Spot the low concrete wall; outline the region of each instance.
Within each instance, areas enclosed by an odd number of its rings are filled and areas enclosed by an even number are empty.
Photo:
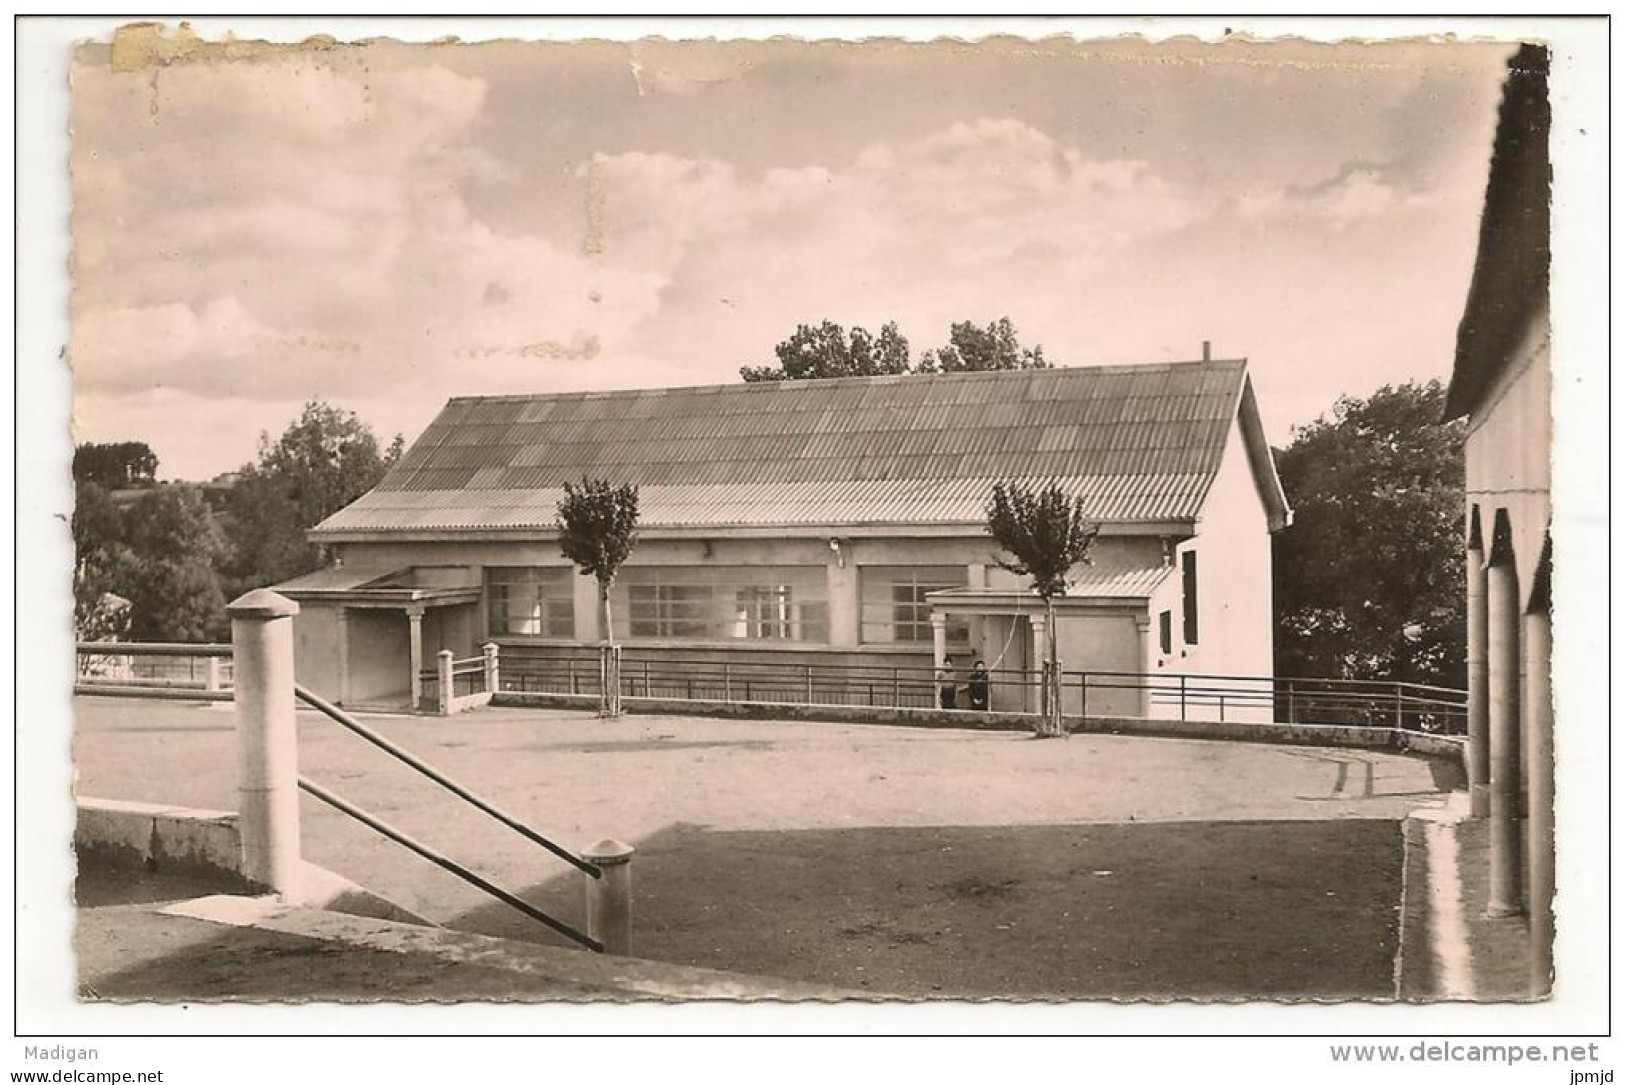
[[[1310,746],[1392,749],[1459,760],[1465,755],[1465,739],[1447,736],[1423,735],[1377,727],[1118,717],[1092,717],[1067,720],[1071,732],[1243,741]],[[736,702],[713,702],[623,697],[626,712],[748,719],[777,719],[1009,731],[1031,731],[1033,716],[1011,713]],[[495,695],[491,703],[497,707],[597,708],[597,696],[503,692]]]
[[[240,841],[236,813],[93,798],[80,798],[74,839],[75,849],[83,859],[120,867],[155,868],[222,878],[249,886],[241,877]]]
[[[241,841],[236,813],[95,798],[80,797],[73,845],[81,863],[124,869],[145,869],[202,876],[249,895],[265,889],[242,875]],[[296,892],[290,894],[290,903],[352,915],[422,925],[435,924],[340,875],[307,861],[302,863]]]

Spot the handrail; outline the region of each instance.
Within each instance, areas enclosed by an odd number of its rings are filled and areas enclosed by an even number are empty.
[[[296,683],[294,689],[296,697],[344,727],[515,831],[593,878],[602,878],[602,870],[543,836],[513,816],[495,806],[433,767],[354,719],[342,710]]]
[[[540,910],[509,891],[493,883],[397,828],[341,798],[305,777],[298,778],[299,788],[321,801],[369,827],[422,857],[558,933],[596,952],[606,952],[604,944]]]
[[[175,656],[230,658],[234,654],[231,644],[195,644],[144,642],[76,642],[75,649],[78,655]]]

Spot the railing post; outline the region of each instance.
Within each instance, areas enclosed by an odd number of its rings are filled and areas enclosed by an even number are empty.
[[[1080,680],[1080,717],[1086,720],[1088,715],[1087,694],[1087,682],[1088,676],[1087,672],[1080,672],[1079,676]]]
[[[206,661],[205,690],[211,692],[218,692],[222,687],[221,658],[217,656],[209,656]]]
[[[731,663],[724,662],[724,690],[725,700],[729,702],[733,701],[732,690],[732,684]]]
[[[632,954],[632,873],[631,862],[635,850],[631,845],[607,839],[583,851],[583,857],[602,872],[602,877],[587,880],[587,910],[588,934],[603,944],[607,953],[624,956]]]
[[[805,703],[809,705],[814,704],[814,685],[813,668],[810,664],[805,667],[806,693]]]
[[[499,692],[499,646],[493,642],[484,644],[482,650],[484,665],[485,691],[493,695]]]
[[[301,864],[292,618],[299,610],[297,603],[267,589],[257,589],[242,596],[227,607],[232,629],[242,875],[249,881],[283,895],[293,891]]]
[[[1180,674],[1180,717],[1181,721],[1186,720],[1186,675]]]
[[[454,676],[453,672],[454,654],[448,649],[442,649],[437,654],[437,684],[438,690],[437,703],[438,715],[448,716],[452,713]]]

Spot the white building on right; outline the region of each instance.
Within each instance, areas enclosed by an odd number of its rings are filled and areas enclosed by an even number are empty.
[[[1550,109],[1547,91],[1548,51],[1542,46],[1524,45],[1511,60],[1503,94],[1471,287],[1458,334],[1455,364],[1447,400],[1447,417],[1468,419],[1466,449],[1469,773],[1473,815],[1490,819],[1490,883],[1487,915],[1515,923],[1527,921],[1530,956],[1529,994],[1544,994],[1552,983],[1554,863],[1550,586],[1551,393],[1549,289]]]

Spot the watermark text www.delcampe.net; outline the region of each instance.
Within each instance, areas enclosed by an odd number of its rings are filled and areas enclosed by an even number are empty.
[[[1598,1044],[1479,1044],[1423,1040],[1411,1045],[1345,1044],[1328,1045],[1333,1062],[1400,1063],[1497,1063],[1509,1065],[1524,1063],[1593,1063],[1599,1060]],[[1569,1085],[1604,1084],[1614,1081],[1612,1070],[1576,1073]]]

